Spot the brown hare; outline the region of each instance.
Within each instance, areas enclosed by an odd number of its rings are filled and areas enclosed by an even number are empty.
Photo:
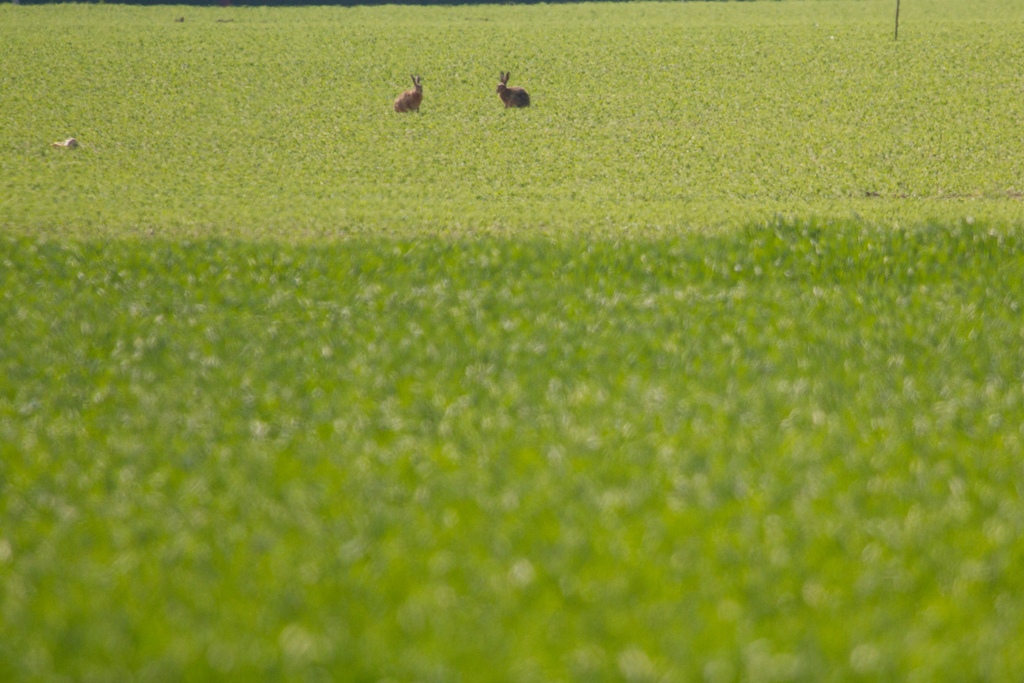
[[[401,113],[412,111],[418,111],[423,98],[423,91],[421,81],[421,77],[417,76],[411,75],[415,88],[404,92],[394,101],[394,111]]]
[[[530,106],[530,98],[526,90],[520,87],[508,87],[507,83],[510,77],[510,73],[501,72],[500,81],[497,87],[496,91],[506,108],[515,107],[526,107]]]

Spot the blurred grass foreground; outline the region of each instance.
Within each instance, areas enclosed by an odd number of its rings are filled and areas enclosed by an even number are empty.
[[[1024,242],[1020,233],[964,227],[871,231],[859,225],[776,225],[716,236],[681,235],[661,240],[352,240],[325,246],[212,241],[63,244],[1,239],[0,548],[0,676],[9,680],[842,680],[1012,680],[1021,669],[1021,482]]]

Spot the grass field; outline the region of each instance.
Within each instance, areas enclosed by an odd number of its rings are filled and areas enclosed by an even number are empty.
[[[893,44],[889,1],[263,9],[0,6],[0,681],[250,680],[438,682],[1019,681],[1024,669],[1024,226],[1020,195],[1024,190],[1024,2],[903,2],[900,43]],[[502,68],[532,93],[530,110],[504,110],[493,89]],[[421,114],[395,115],[389,104],[418,72],[427,91]],[[69,135],[83,143],[74,151],[49,147]]]
[[[893,42],[890,0],[816,1],[811,2],[615,4],[447,8],[259,9],[0,6],[0,92],[5,93],[0,144],[0,225],[9,231],[66,237],[138,234],[297,238],[385,232],[407,234],[530,230],[603,232],[743,225],[782,217],[857,218],[886,225],[974,219],[1016,224],[1022,221],[1024,115],[1024,2],[916,0],[903,7],[903,36]],[[504,110],[493,90],[502,68],[532,93],[534,106],[524,111]],[[422,74],[426,94],[421,116],[395,117],[390,101],[410,83],[409,72]],[[84,145],[72,155],[47,145],[72,135]]]

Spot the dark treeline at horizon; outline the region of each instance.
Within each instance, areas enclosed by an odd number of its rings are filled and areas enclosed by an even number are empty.
[[[568,4],[584,0],[212,0],[78,0],[83,4],[107,4],[153,6],[167,5],[263,7],[284,6],[365,6],[390,5],[490,5],[497,4],[504,5],[527,4]],[[13,0],[15,4],[64,4],[67,0]],[[678,2],[748,2],[753,0],[674,0]],[[598,0],[604,2],[632,2],[640,0]]]

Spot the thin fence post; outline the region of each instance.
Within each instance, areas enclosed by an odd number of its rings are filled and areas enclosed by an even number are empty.
[[[898,40],[899,15],[900,1],[901,0],[897,0],[896,3],[895,28],[894,36],[894,40]]]

